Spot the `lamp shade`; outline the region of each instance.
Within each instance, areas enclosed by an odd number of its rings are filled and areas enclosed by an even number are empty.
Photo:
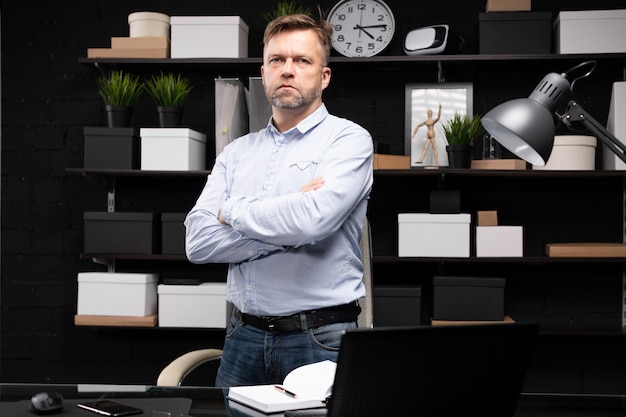
[[[481,120],[484,127],[500,144],[517,156],[534,165],[544,166],[552,151],[555,129],[553,116],[547,109],[535,101],[528,98],[510,100],[489,111]]]
[[[485,129],[503,146],[517,156],[534,165],[544,166],[548,160],[553,146],[555,130],[555,120],[553,115],[559,104],[568,97],[569,82],[562,74],[550,73],[545,76],[528,98],[516,99],[503,103],[494,108],[482,117],[481,122]]]

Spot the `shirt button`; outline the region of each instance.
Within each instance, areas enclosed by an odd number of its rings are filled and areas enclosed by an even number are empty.
[[[254,253],[254,251],[253,250],[249,250],[248,253],[248,255],[252,256]]]
[[[250,284],[249,283],[246,287],[246,289],[250,291],[251,289],[252,291],[253,286]]]

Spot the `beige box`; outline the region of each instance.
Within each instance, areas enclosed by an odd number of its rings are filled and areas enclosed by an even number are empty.
[[[170,38],[170,17],[166,14],[155,12],[135,12],[128,15],[129,33],[130,37],[140,37],[153,36]]]
[[[194,170],[202,170],[206,169],[206,135],[189,128],[140,128],[141,148],[141,170],[183,171]]]
[[[616,10],[561,11],[553,23],[553,31],[554,49],[556,53],[566,54],[589,53],[626,53],[626,41],[626,9],[618,9]]]
[[[225,328],[229,317],[228,304],[225,299],[226,289],[226,283],[205,283],[198,285],[158,285],[159,309],[159,327],[183,327],[206,328]]]
[[[400,213],[398,217],[398,257],[469,257],[470,249],[470,215],[465,213],[453,214],[407,213]]]
[[[171,26],[171,58],[243,58],[248,56],[248,25],[238,16],[172,16],[170,20]]]
[[[523,257],[523,226],[476,226],[476,257]]]
[[[592,136],[578,135],[560,135],[554,137],[554,143],[551,155],[544,166],[533,165],[533,170],[595,170],[596,137]]]
[[[157,312],[157,293],[158,275],[143,273],[115,273],[86,272],[78,274],[78,300],[77,315],[128,316],[140,317],[152,315]]]
[[[531,0],[487,0],[486,7],[486,12],[493,12],[516,11],[531,11]]]

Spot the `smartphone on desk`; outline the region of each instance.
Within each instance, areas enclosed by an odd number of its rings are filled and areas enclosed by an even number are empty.
[[[118,417],[134,415],[143,413],[142,409],[136,407],[110,400],[97,400],[97,401],[82,403],[78,403],[77,407],[102,415],[112,417]]]

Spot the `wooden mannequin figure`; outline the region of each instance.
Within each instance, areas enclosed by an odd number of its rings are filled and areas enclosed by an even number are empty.
[[[439,120],[441,116],[441,110],[442,112],[441,104],[439,104],[438,115],[434,120],[433,117],[433,112],[430,108],[427,112],[428,119],[418,124],[415,128],[411,137],[412,141],[420,127],[425,126],[427,127],[426,141],[422,152],[418,161],[418,163],[422,163],[426,154],[428,147],[432,144],[433,152],[433,156],[436,167],[439,165],[438,155],[435,138],[435,131],[434,126]]]

